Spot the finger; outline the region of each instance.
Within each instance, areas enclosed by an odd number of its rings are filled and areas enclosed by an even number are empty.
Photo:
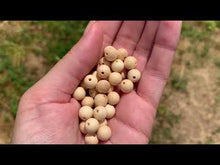
[[[156,109],[158,104],[158,103],[162,94],[162,92],[168,78],[173,58],[177,45],[181,29],[181,21],[161,21],[159,25],[158,31],[156,36],[155,41],[150,58],[147,64],[146,64],[144,72],[143,72],[141,80],[138,87],[137,93],[146,100],[150,102]]]
[[[147,23],[145,25],[143,32],[139,41],[135,49],[134,53],[134,57],[136,57],[138,61],[137,68],[138,69],[142,72],[144,70],[145,64],[146,64],[149,57],[150,53],[152,49],[153,44],[158,27],[159,23],[159,21],[147,21]]]
[[[119,30],[121,26],[122,22],[123,21],[98,21],[101,26],[102,26],[103,32],[103,44],[102,51],[106,46],[111,45],[112,45],[113,41],[114,41],[115,37]]]
[[[128,52],[129,55],[132,55],[138,41],[140,37],[144,27],[145,23],[145,21],[124,21],[122,24],[120,29],[118,33],[114,42],[113,41],[113,46],[117,48],[125,48]]]
[[[43,79],[39,81],[38,85],[40,85],[45,89],[48,91],[54,91],[54,88],[56,91],[60,91],[67,94],[72,94],[74,90],[86,74],[94,67],[97,62],[99,58],[101,47],[102,47],[103,37],[102,27],[96,22],[91,26],[90,27],[80,40],[62,59],[49,71],[47,75],[43,77]]]

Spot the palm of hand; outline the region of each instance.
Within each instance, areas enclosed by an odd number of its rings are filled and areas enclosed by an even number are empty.
[[[173,56],[179,37],[181,22],[146,22],[142,21],[136,22],[123,22],[119,21],[115,22],[108,22],[90,23],[85,34],[80,41],[51,71],[24,94],[19,105],[12,141],[14,143],[84,143],[84,139],[79,130],[78,111],[80,107],[79,103],[70,96],[81,80],[94,66],[99,58],[104,47],[111,44],[117,48],[123,47],[128,50],[129,54],[135,56],[138,60],[138,64],[137,68],[142,71],[142,77],[135,90],[128,94],[123,94],[119,103],[116,108],[116,113],[115,117],[108,121],[108,125],[111,127],[112,133],[111,139],[104,143],[148,143],[149,141],[157,106],[170,71]]]

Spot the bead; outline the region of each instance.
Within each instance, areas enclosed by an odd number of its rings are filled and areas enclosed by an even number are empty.
[[[87,88],[84,82],[85,81],[82,81],[79,86],[84,88],[86,91]]]
[[[123,61],[128,55],[128,53],[126,49],[121,48],[117,50],[117,58]]]
[[[108,103],[111,105],[115,105],[119,103],[120,99],[120,97],[118,93],[113,91],[113,92],[108,93]]]
[[[109,104],[108,103],[105,107],[107,115],[106,116],[107,120],[108,119],[112,118],[115,114],[115,107]]]
[[[82,100],[81,105],[84,106],[88,106],[92,107],[94,103],[94,99],[92,97],[88,96],[87,96]]]
[[[100,93],[107,93],[109,90],[111,86],[109,82],[106,80],[102,80],[98,81],[98,82],[96,86],[96,90]]]
[[[79,126],[81,133],[86,134],[87,132],[85,129],[85,121],[82,121]]]
[[[106,111],[105,107],[101,106],[98,106],[94,109],[93,114],[94,118],[98,120],[98,121],[102,121],[105,120],[106,116]]]
[[[107,125],[107,120],[106,119],[102,121],[99,121],[99,127],[104,126],[102,125]]]
[[[77,87],[75,91],[74,92],[73,97],[77,100],[81,100],[86,96],[86,92],[84,88],[82,87]]]
[[[99,123],[97,119],[93,118],[89,118],[85,123],[85,130],[89,133],[93,133],[97,132],[97,131],[99,127]]]
[[[98,76],[97,71],[95,71],[91,74],[97,78],[97,80],[101,80],[100,79]]]
[[[103,56],[99,61],[99,63],[97,64],[102,65],[106,65],[110,67],[111,66],[111,62],[107,61]]]
[[[95,88],[96,85],[98,81],[96,77],[97,76],[91,75],[87,75],[84,79],[84,83],[86,87],[90,89]]]
[[[109,76],[108,81],[109,79],[110,84],[115,86],[116,85],[120,84],[121,80],[122,82],[122,77],[120,73],[116,72],[112,72]]]
[[[129,70],[127,75],[128,79],[129,79],[133,82],[135,83],[136,82],[140,80],[141,76],[141,74],[139,70],[135,69],[130,69],[132,70]]]
[[[106,105],[108,101],[108,99],[106,95],[104,94],[97,94],[94,99],[95,106],[106,106]]]
[[[109,74],[110,76],[111,71],[109,66],[105,65],[100,65],[97,69],[98,78],[99,77],[104,79],[108,78]]]
[[[80,119],[85,120],[86,120],[92,117],[93,113],[93,109],[91,107],[87,106],[82,106],[84,107],[81,107],[79,111],[79,115]]]
[[[124,67],[124,64],[122,60],[118,59],[116,59],[111,65],[111,69],[115,72],[119,72],[123,71]]]
[[[125,58],[124,63],[125,68],[131,70],[129,69],[134,69],[137,65],[137,59],[133,56],[129,56]]]
[[[110,139],[111,135],[111,129],[106,125],[99,127],[98,132],[97,130],[97,135],[98,139],[102,141],[106,141]]]
[[[96,134],[87,134],[85,137],[85,144],[98,144],[99,141]]]
[[[127,93],[131,92],[133,90],[134,86],[132,81],[128,79],[124,79],[120,84],[120,88],[122,92]]]
[[[105,59],[108,61],[114,61],[117,57],[117,49],[115,49],[115,48],[111,46],[107,46],[106,48],[105,46],[104,53]]]
[[[89,89],[89,91],[88,91],[90,96],[94,98],[98,93],[96,90],[97,89]]]

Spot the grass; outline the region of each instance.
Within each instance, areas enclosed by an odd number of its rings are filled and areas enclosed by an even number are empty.
[[[166,107],[167,106],[162,104],[160,105],[159,105],[156,117],[157,118],[157,122],[155,126],[154,127],[152,134],[151,141],[150,139],[150,144],[161,143],[162,143],[165,141],[169,141],[173,140],[172,132],[172,128],[180,121],[181,117],[181,115],[177,115],[175,114]]]
[[[177,76],[173,76],[171,79],[171,87],[176,90],[186,92],[187,90],[187,82],[188,82],[186,78],[184,77]]]

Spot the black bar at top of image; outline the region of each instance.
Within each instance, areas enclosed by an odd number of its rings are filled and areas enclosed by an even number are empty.
[[[123,3],[119,1],[103,1],[96,3],[93,1],[54,1],[50,2],[42,1],[29,1],[21,5],[21,1],[10,2],[10,4],[4,5],[8,1],[3,1],[1,5],[0,14],[0,20],[122,20],[187,20],[220,20],[220,14],[218,5],[210,1],[201,1],[198,3],[193,4],[193,1],[177,1],[173,2],[165,1],[146,0],[142,2],[134,1],[127,1]]]

